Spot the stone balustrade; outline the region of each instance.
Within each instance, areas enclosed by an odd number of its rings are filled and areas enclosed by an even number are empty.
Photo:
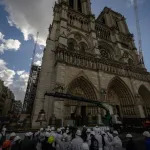
[[[76,66],[77,67],[89,69],[94,70],[101,70],[108,73],[112,73],[120,76],[129,77],[144,81],[150,81],[150,74],[141,68],[140,68],[129,66],[120,62],[119,62],[112,60],[97,58],[96,56],[89,54],[84,54],[76,53],[68,50],[60,49],[62,48],[57,48],[57,50],[53,52],[55,52],[56,59],[56,63],[58,62],[65,63],[68,65]]]

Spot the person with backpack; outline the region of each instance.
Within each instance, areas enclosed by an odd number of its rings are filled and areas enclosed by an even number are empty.
[[[98,141],[95,137],[95,132],[93,130],[91,133],[91,141],[90,150],[99,150],[99,145]]]
[[[48,132],[45,133],[45,138],[43,142],[42,143],[42,150],[49,150],[49,146],[48,139],[50,137],[50,133]]]
[[[99,150],[102,150],[102,137],[99,132],[100,132],[99,129],[100,128],[95,128],[94,132],[95,130],[95,137],[98,141],[99,146]]]
[[[136,150],[136,148],[135,144],[133,140],[133,136],[131,134],[127,134],[126,137],[127,141],[126,142],[126,150]]]
[[[71,146],[71,150],[81,150],[82,145],[83,143],[83,139],[81,137],[81,132],[82,131],[78,130],[77,129],[75,137],[72,141]]]
[[[22,142],[21,138],[18,136],[16,136],[13,141],[13,145],[11,146],[11,150],[21,150],[21,146]]]
[[[11,141],[9,140],[5,140],[2,145],[2,150],[10,150],[11,148]]]
[[[32,140],[32,134],[29,132],[25,134],[25,137],[23,141],[22,140],[21,149],[19,150],[36,150],[36,146],[34,142]]]
[[[122,150],[122,142],[118,135],[118,131],[113,131],[113,135],[114,137],[112,142],[111,143],[112,147],[113,145],[113,150]]]

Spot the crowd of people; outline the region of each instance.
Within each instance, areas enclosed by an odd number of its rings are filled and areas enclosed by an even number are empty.
[[[25,133],[24,135],[24,139],[20,139],[22,138],[14,132],[10,134],[8,138],[6,138],[6,128],[3,128],[2,132],[0,134],[0,149],[5,150],[123,150],[122,146],[122,142],[117,131],[116,130],[112,131],[107,127],[108,128],[102,128],[97,126],[93,128],[88,128],[85,126],[81,129],[77,129],[72,127],[68,127],[64,128],[65,127],[55,129],[55,127],[51,127],[49,125],[46,129],[42,128],[38,131],[34,133],[30,132]],[[126,150],[136,150],[135,144],[134,143],[132,139],[132,135],[131,134],[127,134],[126,136],[127,140],[126,145]],[[147,130],[143,134],[145,137],[146,150],[150,150],[150,134]]]

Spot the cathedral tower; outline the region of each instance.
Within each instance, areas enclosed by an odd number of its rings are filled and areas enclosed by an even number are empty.
[[[46,113],[46,125],[48,125],[50,119],[54,114],[57,120],[62,120],[64,124],[69,120],[73,120],[72,115],[76,111],[76,116],[80,116],[84,122],[85,116],[91,115],[93,119],[97,117],[98,112],[102,115],[106,114],[102,110],[92,105],[74,102],[68,100],[58,99],[52,97],[44,96],[46,92],[59,91],[86,98],[105,102],[106,106],[112,115],[117,113],[122,118],[141,118],[150,115],[150,90],[150,75],[145,68],[140,68],[138,65],[138,57],[136,48],[134,42],[133,36],[129,31],[125,17],[109,8],[105,7],[97,19],[96,20],[91,11],[91,7],[90,0],[58,0],[54,8],[54,17],[53,22],[49,29],[49,34],[47,40],[43,58],[41,71],[37,89],[36,98],[34,104],[32,118],[32,127],[40,127],[36,120],[41,109],[43,109]]]

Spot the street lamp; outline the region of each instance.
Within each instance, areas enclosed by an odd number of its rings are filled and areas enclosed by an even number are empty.
[[[44,110],[42,109],[41,109],[38,115],[38,117],[36,121],[36,122],[40,122],[40,126],[42,126],[42,122],[46,122],[46,114]]]

